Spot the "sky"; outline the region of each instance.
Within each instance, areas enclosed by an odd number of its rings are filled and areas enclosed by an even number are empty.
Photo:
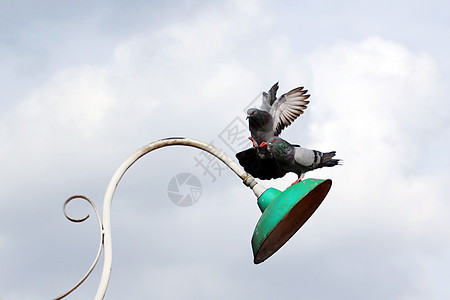
[[[254,266],[250,240],[260,214],[253,193],[226,167],[197,149],[177,146],[152,151],[130,168],[119,184],[111,208],[112,220],[113,266],[106,299],[450,299],[448,283],[450,264],[449,142],[450,30],[448,1],[255,1],[185,1],[156,1],[1,1],[0,18],[0,181],[0,299],[50,299],[72,288],[89,268],[97,252],[99,231],[92,208],[84,200],[72,201],[66,209],[72,217],[92,216],[85,222],[77,224],[65,219],[62,203],[70,196],[80,194],[90,197],[102,215],[104,192],[117,167],[138,148],[161,138],[183,136],[210,143],[231,156],[250,145],[245,128],[245,112],[247,107],[260,105],[261,93],[279,81],[279,95],[301,85],[310,91],[310,103],[305,113],[281,134],[288,141],[322,151],[336,151],[344,165],[308,172],[306,178],[332,178],[333,184],[325,200],[311,218],[278,252],[261,264]],[[198,179],[202,187],[193,205],[182,207],[171,202],[168,184],[184,172]],[[101,278],[102,258],[92,275],[66,299],[93,299]],[[296,179],[293,173],[281,179],[260,182],[265,186],[284,190]],[[180,195],[190,193],[186,185],[180,187]]]

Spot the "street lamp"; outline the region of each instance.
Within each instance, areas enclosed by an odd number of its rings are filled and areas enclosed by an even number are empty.
[[[100,228],[100,241],[98,253],[93,263],[88,271],[78,283],[68,291],[54,299],[63,299],[83,283],[95,267],[103,249],[104,252],[104,263],[100,282],[95,299],[99,300],[104,298],[111,274],[112,258],[111,219],[110,213],[112,200],[117,186],[126,171],[141,157],[154,150],[168,146],[178,145],[194,147],[208,152],[218,158],[240,177],[245,185],[252,189],[257,199],[258,206],[263,213],[256,226],[252,239],[252,245],[254,256],[254,263],[259,264],[271,256],[293,236],[309,218],[323,201],[331,186],[331,180],[307,179],[289,187],[283,192],[273,188],[268,189],[257,183],[253,177],[242,169],[239,165],[223,152],[209,144],[188,138],[177,137],[158,140],[140,148],[125,160],[114,173],[106,191],[103,204],[103,219],[99,214],[92,201],[85,196],[77,195],[70,197],[64,204],[64,214],[71,222],[84,222],[89,216],[79,219],[71,218],[66,211],[66,207],[73,199],[84,199],[94,208]]]

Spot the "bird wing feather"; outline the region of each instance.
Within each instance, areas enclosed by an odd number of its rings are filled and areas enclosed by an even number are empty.
[[[261,159],[258,154],[258,150],[253,147],[236,154],[236,156],[240,164],[244,169],[247,172],[253,176],[264,180],[280,178],[284,176],[287,173],[279,167],[275,159],[271,158],[267,159]]]
[[[276,100],[277,99],[276,94],[279,87],[277,81],[271,88],[268,93],[264,92],[262,94],[262,104],[260,109],[265,111],[269,112],[273,104]]]
[[[302,87],[298,87],[283,95],[273,103],[270,112],[273,118],[273,132],[275,136],[279,135],[283,129],[290,125],[295,119],[303,113],[310,101],[306,100],[311,96]]]

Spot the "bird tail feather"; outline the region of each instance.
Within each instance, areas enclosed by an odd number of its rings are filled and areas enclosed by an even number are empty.
[[[328,167],[332,167],[340,164],[341,159],[334,159],[332,158],[336,155],[336,151],[332,151],[332,152],[323,153],[322,156],[321,162],[321,166]]]
[[[330,160],[323,165],[326,167],[332,167],[337,165],[341,165],[341,159],[332,159]]]

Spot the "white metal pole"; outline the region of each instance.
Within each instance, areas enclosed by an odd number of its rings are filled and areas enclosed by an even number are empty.
[[[99,300],[104,298],[110,277],[112,264],[112,251],[111,228],[111,204],[117,185],[127,170],[140,158],[146,154],[156,149],[167,146],[179,145],[195,147],[208,152],[220,159],[223,162],[243,180],[243,183],[251,188],[257,197],[258,197],[267,189],[256,182],[256,181],[251,175],[244,171],[241,167],[222,151],[206,143],[191,139],[185,138],[165,138],[151,143],[139,149],[124,161],[115,172],[107,188],[103,204],[103,229],[104,235],[103,239],[104,251],[104,264],[101,279],[95,299]]]

